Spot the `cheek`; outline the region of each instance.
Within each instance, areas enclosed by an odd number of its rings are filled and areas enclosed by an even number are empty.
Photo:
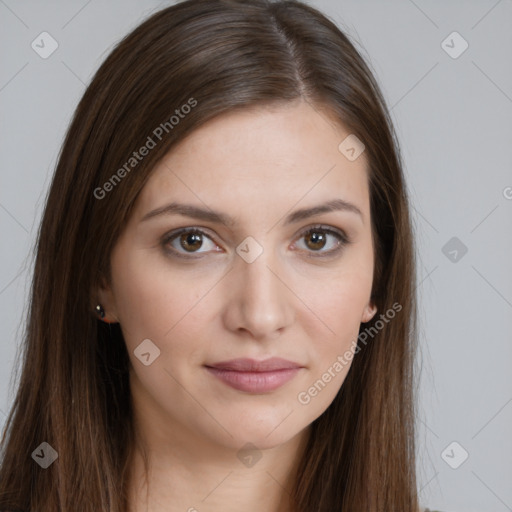
[[[353,360],[358,355],[354,353],[361,323],[361,317],[371,292],[371,282],[372,274],[366,270],[347,271],[329,283],[324,292],[310,297],[314,301],[303,325],[307,325],[308,337],[311,343],[310,360],[310,373],[306,384],[297,396],[298,402],[308,416],[315,419],[326,410],[335,398],[343,384],[351,367]]]
[[[195,302],[194,298],[197,294],[192,287],[187,287],[179,273],[170,271],[165,265],[148,264],[148,258],[144,259],[144,251],[124,252],[120,250],[112,256],[113,280],[113,286],[118,317],[123,329],[127,333],[126,340],[127,344],[137,343],[139,339],[152,338],[161,340],[186,313]]]
[[[350,332],[357,334],[360,325],[363,312],[370,299],[373,276],[373,259],[370,254],[353,254],[343,262],[338,271],[330,273],[328,280],[320,279],[321,286],[312,287],[310,282],[308,287],[300,291],[306,299],[305,302],[311,310],[312,323],[320,324],[322,334],[327,334],[336,340]]]
[[[308,332],[308,337],[314,344],[313,366],[312,370],[316,378],[320,378],[330,367],[337,377],[330,386],[330,390],[322,396],[327,400],[331,399],[340,387],[350,367],[352,359],[350,355],[345,358],[348,362],[343,363],[343,370],[332,369],[338,358],[355,349],[363,312],[370,299],[373,275],[372,269],[373,259],[370,254],[365,253],[346,260],[346,264],[321,287],[317,287],[314,294],[309,290],[306,303],[309,309],[304,310],[307,319],[303,319],[303,324]],[[303,294],[308,292],[304,289]]]
[[[209,341],[205,339],[205,325],[213,326],[216,320],[218,308],[214,296],[214,288],[218,280],[218,276],[209,278],[197,276],[193,272],[173,268],[165,263],[165,259],[151,260],[144,251],[120,251],[112,257],[114,289],[117,311],[127,348],[133,361],[133,352],[143,340],[149,339],[160,349],[161,355],[156,361],[157,366],[162,364],[174,371],[179,371],[183,360],[193,365],[204,358],[204,350]]]
[[[332,282],[332,288],[327,292],[323,309],[331,327],[337,333],[342,333],[350,329],[359,328],[363,311],[367,304],[371,289],[371,284],[364,275],[360,280],[358,275],[346,276],[341,282]]]
[[[348,280],[343,283],[333,285],[331,290],[325,293],[317,305],[311,308],[317,317],[311,317],[310,326],[316,330],[310,331],[310,338],[315,341],[318,356],[324,365],[346,351],[357,339],[361,322],[361,317],[366,304],[369,290],[356,280]]]

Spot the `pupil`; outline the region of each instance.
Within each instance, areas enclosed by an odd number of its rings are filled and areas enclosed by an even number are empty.
[[[181,241],[183,242],[184,240],[185,244],[186,245],[182,244],[182,246],[187,250],[188,250],[187,246],[191,247],[192,249],[196,249],[200,248],[202,244],[200,235],[196,233],[186,233],[181,236]],[[193,247],[194,243],[195,241],[196,243],[196,247]],[[192,252],[194,251],[189,251]]]
[[[309,235],[310,240],[313,240],[313,244],[317,247],[312,247],[316,249],[321,249],[323,246],[322,242],[325,242],[325,238],[323,234],[319,234],[318,232],[314,232]],[[319,244],[320,246],[317,245]]]

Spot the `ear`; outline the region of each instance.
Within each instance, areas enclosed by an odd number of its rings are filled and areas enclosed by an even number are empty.
[[[109,323],[115,323],[119,322],[117,315],[116,304],[114,295],[110,285],[107,284],[106,279],[102,277],[99,285],[96,290],[93,309],[95,310],[97,304],[100,304],[103,308],[105,312],[105,317],[101,319],[99,316],[97,317],[104,322]]]
[[[377,312],[377,308],[374,304],[374,303],[370,301],[365,307],[365,308],[362,315],[361,321],[362,323],[366,323],[370,321],[376,313]]]

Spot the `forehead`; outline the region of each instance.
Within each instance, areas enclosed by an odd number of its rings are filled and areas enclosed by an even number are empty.
[[[300,200],[302,206],[336,198],[340,198],[357,203],[361,210],[368,210],[367,164],[364,152],[352,162],[340,151],[339,146],[351,133],[331,116],[304,102],[268,107],[239,110],[218,116],[195,130],[177,145],[157,164],[139,197],[137,210],[142,214],[149,209],[161,206],[171,200],[183,199],[214,206],[222,210],[235,207],[271,208],[281,204],[281,209],[291,206]]]

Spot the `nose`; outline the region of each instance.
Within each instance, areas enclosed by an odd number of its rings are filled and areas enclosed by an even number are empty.
[[[226,327],[233,332],[249,334],[255,339],[260,341],[277,337],[284,329],[292,324],[295,318],[294,302],[295,298],[290,286],[286,281],[283,269],[277,265],[276,259],[269,257],[270,251],[264,251],[253,263],[248,263],[241,258],[236,263],[230,274],[230,278],[227,285],[229,289],[229,297],[224,312],[224,320]]]

